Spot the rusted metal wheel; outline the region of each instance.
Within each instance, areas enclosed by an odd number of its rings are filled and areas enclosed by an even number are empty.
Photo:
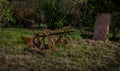
[[[39,37],[34,37],[33,40],[33,44],[37,47],[39,48],[41,44]]]

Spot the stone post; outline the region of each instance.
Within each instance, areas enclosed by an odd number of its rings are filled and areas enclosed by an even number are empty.
[[[108,40],[109,28],[111,21],[111,14],[105,13],[101,14],[97,14],[96,20],[95,23],[93,36],[93,40],[97,40],[95,41],[100,40],[104,41]]]

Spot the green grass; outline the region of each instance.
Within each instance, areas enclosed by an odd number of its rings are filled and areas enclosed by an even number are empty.
[[[73,47],[69,48],[61,46],[60,46],[54,50],[54,49],[43,50],[42,53],[31,52],[23,49],[28,48],[28,46],[24,44],[20,37],[23,36],[34,37],[34,36],[31,30],[26,29],[8,28],[6,29],[0,33],[1,40],[0,41],[0,71],[119,71],[120,69],[120,42],[111,42],[113,41],[106,42],[98,41],[96,42],[92,40],[88,39],[82,39],[80,35],[81,33],[80,34],[76,33],[71,34],[72,37],[74,38],[73,43]],[[36,31],[42,33],[43,30],[38,30]]]

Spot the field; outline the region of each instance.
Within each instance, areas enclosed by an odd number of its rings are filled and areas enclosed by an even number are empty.
[[[34,36],[31,30],[29,29],[28,29],[8,28],[6,29],[4,29],[0,34],[1,39],[0,40],[0,71],[120,71],[120,42],[110,41],[107,42],[97,41],[96,42],[92,40],[81,37],[82,34],[80,33],[74,33],[71,35],[73,38],[73,47],[59,47],[54,50],[52,48],[47,50],[43,50],[42,53],[40,53],[32,51],[25,50],[26,48],[30,48],[29,46],[25,45],[21,38],[19,37],[24,36],[32,37]],[[43,30],[36,30],[41,33],[42,33]]]

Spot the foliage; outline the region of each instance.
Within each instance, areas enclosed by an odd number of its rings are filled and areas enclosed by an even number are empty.
[[[12,23],[10,22],[15,23],[15,21],[13,17],[13,7],[11,3],[6,0],[0,0],[0,22],[1,26],[7,26],[11,24]]]
[[[94,5],[94,9],[95,8],[97,13],[109,13],[113,10],[111,9],[112,7],[112,1],[110,0],[102,0],[98,1],[94,0],[88,0],[88,3],[92,5],[93,7]]]
[[[102,0],[98,1],[94,0],[88,0],[88,3],[93,5],[98,13],[104,13],[102,12],[106,13],[110,13],[118,11],[120,11],[120,7],[119,9],[120,5],[120,1],[118,0]]]
[[[24,27],[27,28],[25,27],[29,28],[29,25],[30,27],[33,23],[31,22],[35,20],[35,15],[34,10],[30,9],[27,5],[27,2],[15,2],[13,3],[14,7],[14,11],[13,9],[14,13],[14,15],[13,15],[15,19],[17,22],[13,25],[11,26],[14,27]]]
[[[95,6],[93,6],[87,2],[84,3],[79,5],[78,8],[80,8],[79,11],[81,18],[80,17],[80,22],[82,27],[87,27],[90,28],[88,27],[93,27],[94,25],[96,15],[96,11],[94,10],[97,10],[93,7]]]
[[[29,4],[29,8],[33,9],[35,12],[35,16],[36,22],[40,23],[44,23],[44,11],[42,9],[44,6],[47,0],[30,0]]]
[[[67,17],[66,18],[67,24],[71,24],[72,26],[77,27],[81,26],[80,19],[81,21],[82,15],[81,17],[82,13],[81,15],[79,10],[81,9],[78,7],[78,6],[87,1],[85,0],[60,0],[58,5],[62,8],[63,8],[63,10],[67,13]]]
[[[116,12],[117,13],[113,13],[112,16],[112,22],[110,26],[110,33],[109,37],[113,40],[120,40],[120,39],[117,38],[120,38],[120,36],[118,36],[120,32],[120,23],[118,22],[120,19],[120,13]]]
[[[62,8],[59,7],[56,0],[48,0],[48,1],[43,8],[43,10],[45,14],[45,21],[48,26],[48,28],[55,29],[56,28],[60,28],[64,26],[65,24],[66,13],[65,12]]]
[[[61,0],[59,4],[59,6],[63,8],[67,13],[67,23],[72,24],[72,26],[79,28],[82,27],[80,28],[85,27],[93,27],[95,19],[96,14],[94,6],[88,3],[87,0]]]
[[[19,27],[19,24],[22,27],[29,27],[26,24],[26,23],[30,25],[31,25],[31,23],[24,20],[23,19],[35,20],[35,23],[39,24],[41,23],[45,23],[48,27],[49,28],[55,29],[56,28],[60,28],[65,26],[69,24],[73,24],[71,25],[80,29],[83,29],[85,27],[92,28],[93,31],[93,29],[97,13],[111,13],[113,17],[112,19],[112,23],[110,27],[110,37],[112,38],[116,36],[119,31],[119,27],[120,27],[119,23],[119,19],[120,19],[119,15],[120,7],[119,9],[120,3],[120,1],[118,0],[99,0],[101,1],[93,0],[33,0],[27,1],[29,0],[22,1],[18,1],[14,0],[17,2],[15,6],[14,3],[12,3],[11,3],[6,0],[0,0],[0,24],[1,26],[5,25],[6,26]],[[2,24],[4,23],[10,23],[8,24]],[[14,5],[14,9],[12,8],[13,6]],[[14,17],[13,15],[14,12]]]
[[[112,13],[118,11],[120,11],[119,5],[120,7],[120,1],[118,0],[102,0],[98,1],[94,0],[88,0],[88,3],[92,5],[92,7],[93,5],[97,13]]]

